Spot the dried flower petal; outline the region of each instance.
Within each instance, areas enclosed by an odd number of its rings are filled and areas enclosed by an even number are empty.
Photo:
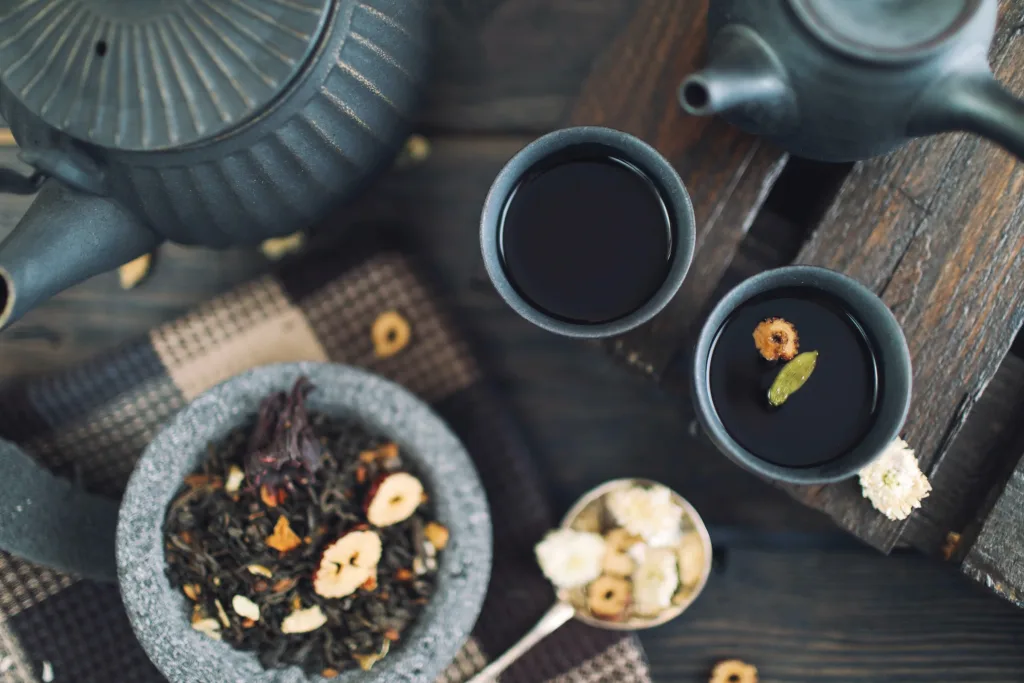
[[[685,587],[690,587],[698,583],[703,575],[705,565],[704,550],[704,545],[698,533],[691,531],[684,535],[677,549],[677,555],[679,570],[680,584]]]
[[[390,442],[382,445],[375,449],[361,452],[359,458],[363,462],[368,464],[380,461],[386,461],[396,459],[399,454],[399,449],[396,443]]]
[[[307,633],[315,630],[324,625],[327,621],[327,617],[318,605],[313,606],[305,609],[299,609],[294,611],[283,619],[281,625],[281,632],[286,634]]]
[[[211,618],[205,618],[192,622],[192,628],[216,640],[221,640],[221,626],[217,619]]]
[[[408,322],[396,311],[386,311],[378,316],[371,329],[371,337],[373,344],[376,358],[388,358],[398,353],[408,345],[411,337],[411,328]]]
[[[266,545],[279,551],[282,553],[286,553],[298,547],[301,543],[301,538],[292,531],[288,519],[282,515],[278,520],[275,526],[273,534],[267,538]]]
[[[214,600],[217,612],[217,616],[220,622],[224,628],[228,628],[230,625],[230,621],[226,611],[223,606],[219,599]]]
[[[859,476],[863,496],[869,499],[873,506],[889,519],[898,520],[905,519],[915,509],[919,508],[923,499],[931,492],[931,484],[921,471],[913,451],[903,439],[897,437],[877,459],[860,471]]]
[[[225,483],[225,491],[230,494],[233,494],[238,492],[245,477],[244,472],[238,465],[232,465],[229,470]]]
[[[436,522],[431,521],[424,528],[424,534],[431,544],[438,550],[443,550],[447,545],[449,538],[449,532],[446,527]]]
[[[662,548],[650,550],[643,564],[638,567],[632,576],[634,607],[637,612],[644,615],[655,615],[671,605],[671,600],[679,584],[676,553],[671,549]]]
[[[182,587],[183,592],[186,596],[193,601],[197,600],[201,592],[201,586],[198,584],[187,584]]]
[[[263,576],[267,578],[272,578],[273,574],[270,569],[261,565],[254,564],[247,566],[247,570],[254,575]]]
[[[260,617],[260,607],[254,602],[245,596],[241,595],[235,595],[232,600],[232,607],[236,614],[242,617],[255,621],[259,621]]]
[[[352,657],[359,663],[360,668],[365,671],[369,671],[375,663],[385,657],[389,650],[390,642],[388,639],[384,639],[381,651],[377,654],[373,654],[363,655],[357,654]]]

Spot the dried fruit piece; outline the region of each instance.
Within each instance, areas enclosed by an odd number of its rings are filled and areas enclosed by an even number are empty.
[[[325,668],[321,673],[322,677],[327,679],[334,678],[340,675],[340,671],[336,669],[332,668]]]
[[[413,577],[413,573],[411,569],[405,568],[401,568],[396,571],[395,576],[396,581],[410,581]]]
[[[371,329],[371,337],[374,347],[376,358],[388,358],[398,353],[408,345],[411,337],[411,327],[404,317],[395,311],[387,311],[380,314],[374,322]]]
[[[616,551],[609,545],[606,550],[604,558],[602,562],[602,569],[605,574],[622,577],[627,577],[634,571],[634,563],[631,557],[627,553]]]
[[[244,472],[238,465],[231,465],[226,479],[224,488],[226,493],[233,494],[238,492],[245,477]]]
[[[365,671],[369,671],[375,663],[385,657],[389,650],[390,641],[384,638],[380,653],[374,654],[363,655],[357,654],[353,655],[353,657],[358,663],[361,669]]]
[[[286,553],[298,547],[301,543],[301,539],[291,528],[288,519],[282,515],[275,525],[274,532],[266,539],[266,545],[277,550],[282,553]]]
[[[535,553],[543,573],[558,588],[572,588],[586,584],[596,579],[601,573],[601,566],[605,551],[605,540],[598,534],[567,529],[557,529],[549,532],[535,548]]]
[[[671,605],[672,598],[679,584],[676,553],[670,549],[651,549],[642,565],[638,566],[632,577],[634,608],[638,613],[645,615],[655,615]]]
[[[221,626],[217,619],[211,618],[205,618],[192,622],[192,628],[216,640],[221,640]]]
[[[185,595],[191,600],[196,601],[201,592],[201,586],[198,584],[187,584],[182,587],[182,589]]]
[[[704,545],[699,535],[695,532],[688,532],[683,537],[677,549],[677,554],[679,569],[679,583],[686,588],[697,584],[702,577],[705,565],[704,558]]]
[[[620,577],[600,576],[589,585],[587,591],[587,606],[594,615],[602,619],[615,620],[623,617],[631,599],[631,587],[628,581]]]
[[[277,260],[289,254],[297,251],[301,249],[305,242],[305,236],[303,232],[297,232],[287,236],[267,239],[260,244],[260,248],[265,257],[272,260]]]
[[[313,580],[314,591],[319,595],[329,598],[340,598],[351,594],[370,579],[375,578],[376,568],[381,558],[382,546],[380,537],[375,531],[352,531],[342,536],[325,550]]]
[[[756,667],[739,660],[734,659],[719,662],[714,668],[708,683],[758,683],[758,673]]]
[[[276,594],[284,593],[294,588],[297,583],[297,579],[289,577],[281,579],[274,584],[271,591]]]
[[[781,318],[773,317],[763,320],[755,329],[753,335],[755,345],[762,356],[768,361],[781,360],[790,361],[798,354],[799,344],[797,330],[793,324]]]
[[[628,531],[622,528],[616,528],[605,534],[605,542],[614,550],[620,552],[626,552],[633,546],[641,541],[640,537],[629,533]]]
[[[219,599],[214,600],[217,612],[217,616],[220,622],[224,628],[228,628],[230,625],[230,621],[226,611],[223,606]]]
[[[385,461],[392,460],[398,457],[399,451],[398,445],[392,442],[389,442],[378,447],[378,448],[361,452],[359,457],[361,461],[368,464],[380,461]]]
[[[150,271],[152,262],[152,254],[146,254],[124,264],[118,268],[119,279],[121,288],[127,290],[133,288],[143,281]]]
[[[254,564],[247,566],[247,570],[254,575],[263,576],[268,578],[272,578],[273,574],[270,569],[261,565]]]
[[[403,521],[409,518],[421,504],[421,498],[424,490],[421,482],[413,475],[402,471],[381,476],[371,488],[366,499],[366,514],[368,522],[379,527],[386,527]]]
[[[305,609],[297,609],[283,619],[281,625],[281,632],[286,634],[307,633],[315,630],[324,625],[327,621],[327,617],[318,605],[313,606]]]
[[[232,600],[232,607],[236,614],[244,618],[259,622],[260,616],[260,609],[258,605],[244,595],[235,595]]]
[[[769,403],[774,407],[779,407],[794,393],[804,385],[811,375],[815,368],[818,355],[818,351],[812,351],[799,354],[785,365],[779,372],[769,389],[768,396]]]
[[[274,508],[278,506],[277,496],[275,492],[265,485],[260,487],[260,497],[262,501],[267,507]]]
[[[449,538],[449,532],[446,527],[436,522],[432,521],[427,524],[424,528],[424,534],[436,550],[443,550],[447,545]]]

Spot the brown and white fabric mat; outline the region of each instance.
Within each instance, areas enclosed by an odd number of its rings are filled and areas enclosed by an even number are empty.
[[[343,252],[310,254],[202,305],[191,314],[152,330],[148,336],[71,371],[0,388],[0,436],[15,442],[57,474],[81,481],[90,491],[118,497],[139,455],[161,426],[190,400],[213,385],[247,368],[273,362],[319,359],[361,366],[399,382],[430,403],[458,434],[475,461],[489,496],[494,526],[494,567],[486,604],[472,636],[440,681],[455,683],[466,680],[525,633],[551,604],[554,595],[535,564],[532,547],[554,521],[541,492],[545,490],[513,419],[486,384],[484,371],[410,256],[395,248]],[[0,680],[23,683],[113,683],[159,683],[163,680],[134,638],[115,585],[97,583],[51,570],[0,552]],[[536,647],[502,676],[502,683],[625,683],[650,681],[647,662],[636,638],[571,622]],[[395,356],[377,359],[369,330],[379,314],[394,310],[411,324],[411,342]]]

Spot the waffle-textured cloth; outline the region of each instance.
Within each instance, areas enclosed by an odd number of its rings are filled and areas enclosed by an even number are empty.
[[[296,360],[326,360],[361,366],[398,382],[431,404],[461,438],[475,462],[488,493],[494,527],[494,569],[483,612],[472,635],[440,681],[463,682],[514,643],[550,606],[554,595],[534,562],[533,547],[553,521],[523,439],[498,397],[488,390],[480,366],[411,257],[400,248],[373,251],[311,254],[202,305],[192,313],[155,329],[146,337],[70,372],[5,387],[0,393],[0,436],[15,442],[56,473],[81,480],[90,491],[119,496],[139,454],[163,424],[193,398],[216,383],[255,365]],[[73,683],[159,683],[163,680],[134,638],[116,587],[60,573],[0,552],[0,677],[3,681]],[[501,677],[502,683],[625,683],[650,681],[647,662],[636,638],[571,622],[530,651]],[[393,357],[377,358],[370,332],[375,320],[386,311],[396,311],[411,324],[411,342]]]

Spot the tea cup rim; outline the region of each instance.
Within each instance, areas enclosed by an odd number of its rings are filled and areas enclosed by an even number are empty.
[[[499,172],[489,190],[481,213],[480,226],[481,253],[487,273],[497,292],[512,309],[526,320],[548,331],[568,337],[597,339],[618,335],[640,326],[661,312],[679,290],[691,265],[696,241],[696,222],[689,193],[675,168],[655,148],[633,135],[611,128],[596,126],[578,126],[550,132],[529,143],[512,157]],[[501,218],[506,202],[517,183],[528,170],[558,151],[581,144],[601,144],[621,153],[627,161],[635,165],[652,179],[658,187],[672,219],[673,231],[673,255],[665,280],[652,297],[639,308],[616,320],[592,324],[576,323],[559,319],[540,310],[520,295],[504,271],[498,243]]]

